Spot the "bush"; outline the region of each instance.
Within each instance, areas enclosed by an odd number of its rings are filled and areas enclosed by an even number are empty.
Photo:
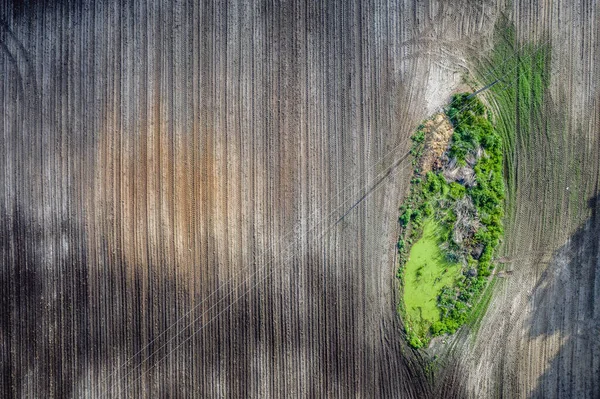
[[[411,217],[412,211],[410,207],[407,207],[401,215],[399,219],[400,223],[403,228],[406,228],[411,219]]]
[[[423,125],[421,125],[419,129],[411,138],[415,143],[423,143],[423,142],[425,138],[425,132],[421,129],[423,129]]]
[[[446,329],[448,334],[454,334],[459,327],[459,324],[457,320],[449,319],[445,321],[445,323]]]
[[[445,195],[444,189],[448,189],[448,184],[444,177],[441,173],[428,172],[425,177],[425,181],[424,184],[426,191],[432,194],[436,194],[440,193],[443,195]]]
[[[460,184],[455,182],[453,182],[449,184],[449,194],[452,199],[457,200],[461,199],[465,196],[466,192],[466,188]]]
[[[401,252],[405,249],[406,245],[405,241],[401,238],[400,238],[397,243],[398,251]]]
[[[409,345],[415,349],[418,349],[423,347],[424,345],[420,338],[417,335],[417,334],[412,331],[409,331],[408,334],[407,338]]]
[[[433,207],[430,202],[425,202],[420,208],[421,210],[425,216],[425,217],[429,217],[433,215],[434,211]]]
[[[445,334],[447,331],[447,327],[445,323],[441,321],[436,321],[438,322],[433,323],[430,329],[433,336],[437,336]]]
[[[412,220],[415,224],[420,225],[422,222],[422,211],[419,209],[412,211],[411,218]]]

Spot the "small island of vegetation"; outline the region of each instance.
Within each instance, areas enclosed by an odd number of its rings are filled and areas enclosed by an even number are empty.
[[[466,322],[489,280],[493,266],[492,260],[494,252],[503,236],[504,192],[502,140],[493,128],[488,110],[478,98],[468,93],[454,95],[446,111],[421,125],[413,136],[412,152],[414,169],[409,195],[400,209],[401,232],[398,242],[399,260],[398,277],[403,291],[400,311],[403,318],[408,342],[414,348],[427,346],[432,337],[453,333]]]

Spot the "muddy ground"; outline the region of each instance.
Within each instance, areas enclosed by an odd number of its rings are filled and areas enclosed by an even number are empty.
[[[171,2],[3,1],[0,7],[0,103],[3,118],[0,127],[0,247],[1,251],[0,390],[3,397],[458,397],[598,397],[600,268],[598,205],[599,48],[600,12],[596,1],[511,1],[332,1],[183,1]],[[420,122],[438,110],[455,90],[466,87],[461,76],[469,70],[485,84],[495,78],[493,67],[475,71],[491,48],[494,24],[503,15],[515,24],[519,44],[552,38],[552,80],[542,122],[515,146],[516,195],[502,251],[513,273],[497,281],[488,311],[476,328],[467,329],[430,350],[439,356],[435,367],[428,365],[430,355],[407,348],[396,309],[395,250],[398,210],[411,176],[408,139]]]

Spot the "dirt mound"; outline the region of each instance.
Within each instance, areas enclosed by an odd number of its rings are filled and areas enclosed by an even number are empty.
[[[432,119],[427,121],[424,125],[424,130],[426,138],[424,154],[422,158],[421,169],[422,173],[424,174],[433,169],[439,169],[441,166],[440,159],[447,149],[453,133],[453,128],[451,123],[447,116],[443,113],[437,113]]]

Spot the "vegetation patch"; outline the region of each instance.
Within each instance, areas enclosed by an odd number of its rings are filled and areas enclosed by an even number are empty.
[[[441,119],[439,115],[422,125],[413,136],[414,173],[408,197],[400,210],[401,233],[398,242],[399,260],[398,277],[401,281],[403,292],[400,310],[404,320],[408,342],[415,348],[426,346],[433,336],[453,333],[465,323],[487,284],[493,267],[492,257],[503,236],[504,193],[502,141],[492,125],[489,113],[481,101],[468,93],[462,93],[454,96]],[[449,135],[436,133],[437,126],[452,126],[451,140],[443,142],[446,151],[439,151],[440,140]],[[431,160],[431,148],[437,148],[436,160]],[[423,159],[427,159],[428,171],[423,170]]]
[[[496,117],[494,128],[503,141],[506,189],[506,196],[508,197],[505,222],[510,226],[516,223],[516,214],[514,208],[519,181],[516,173],[519,155],[532,159],[538,156],[542,148],[539,141],[543,140],[551,147],[565,146],[560,133],[562,124],[562,120],[548,120],[548,114],[562,115],[565,110],[545,110],[552,106],[548,90],[551,74],[551,48],[547,37],[540,38],[538,43],[520,43],[517,39],[515,26],[505,18],[500,18],[495,29],[494,38],[495,46],[489,57],[481,59],[478,66],[480,79],[491,79],[486,71],[493,70],[493,77],[497,82],[489,88],[488,95]],[[552,179],[559,179],[558,171],[544,170],[534,183],[538,184],[543,181],[552,172]],[[553,158],[551,164],[562,166],[562,159]],[[545,157],[555,157],[552,153],[545,153]],[[569,119],[566,115],[563,120]]]
[[[437,298],[444,287],[453,285],[461,273],[460,264],[449,262],[440,247],[441,226],[435,218],[428,218],[424,223],[422,237],[410,248],[409,260],[406,264],[404,272],[405,280],[410,280],[410,284],[405,284],[403,298],[408,316],[412,322],[414,333],[412,338],[426,336],[429,328],[432,324],[441,320]]]

